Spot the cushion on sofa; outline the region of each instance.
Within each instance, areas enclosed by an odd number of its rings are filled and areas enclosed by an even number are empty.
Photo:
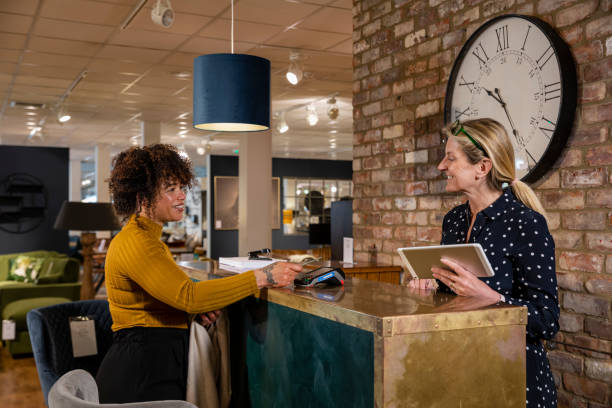
[[[36,257],[25,255],[19,255],[10,261],[10,267],[8,276],[8,280],[30,283],[36,283],[43,264],[43,258]]]
[[[78,280],[79,272],[79,264],[77,260],[73,258],[63,257],[46,257],[44,260],[38,280],[37,284],[47,284],[56,283],[73,282]]]
[[[39,250],[37,251],[31,251],[20,253],[15,253],[0,255],[0,281],[4,281],[8,279],[8,276],[11,264],[10,261],[20,255],[31,256],[43,258],[49,257],[60,258],[67,258],[67,255],[60,253],[56,251]]]

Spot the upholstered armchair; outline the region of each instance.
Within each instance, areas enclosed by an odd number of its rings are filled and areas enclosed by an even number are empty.
[[[31,310],[27,315],[27,323],[42,390],[46,401],[51,387],[63,374],[76,369],[83,369],[95,376],[103,358],[112,344],[112,321],[107,300],[86,300],[82,301],[69,302]],[[70,335],[69,318],[76,316],[87,316],[95,321],[96,340],[98,352],[96,355],[77,358],[73,357],[72,344]]]

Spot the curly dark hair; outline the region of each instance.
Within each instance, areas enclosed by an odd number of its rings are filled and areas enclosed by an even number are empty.
[[[137,214],[143,209],[150,212],[159,191],[166,184],[172,182],[188,188],[192,186],[194,175],[192,165],[190,160],[181,156],[175,146],[164,144],[155,144],[143,147],[132,147],[119,153],[112,161],[113,167],[109,181],[109,187],[115,210],[118,215],[122,217],[124,221],[132,215]]]

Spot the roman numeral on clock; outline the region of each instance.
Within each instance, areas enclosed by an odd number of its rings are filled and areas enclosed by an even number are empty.
[[[463,76],[462,74],[460,78],[459,86],[467,86],[470,92],[473,92],[473,87],[475,83],[474,81],[470,82],[467,82]]]
[[[479,63],[481,66],[486,64],[489,59],[481,43],[479,42],[477,47],[472,52],[473,55],[478,59]],[[482,55],[481,57],[481,53],[482,51]]]
[[[544,52],[536,61],[541,70],[554,54],[554,50],[553,50],[551,45],[549,45],[549,46]]]
[[[525,150],[525,151],[528,156],[527,162],[529,170],[530,169],[532,169],[537,163],[535,159],[532,155],[528,150]]]
[[[529,33],[531,27],[530,24],[527,28],[527,30],[522,47],[521,48],[522,51],[525,51],[525,46]]]
[[[499,52],[504,50],[508,48],[509,47],[508,28],[508,27],[509,26],[505,25],[501,27],[496,29],[495,30],[497,37],[497,48],[496,52]]]
[[[545,117],[542,117],[542,122],[543,126],[539,126],[539,128],[544,136],[548,138],[550,141],[551,137],[551,136],[555,129],[556,125],[557,124],[553,122]],[[552,128],[548,127],[542,127],[544,126],[548,126],[548,125],[552,126]]]
[[[544,88],[545,98],[545,102],[550,101],[548,100],[556,99],[560,98],[561,94],[560,82],[553,82],[555,83],[545,84]]]
[[[469,110],[469,107],[466,108],[466,109],[462,111],[456,108],[455,109],[455,118],[456,120],[460,119],[461,116],[466,115]]]

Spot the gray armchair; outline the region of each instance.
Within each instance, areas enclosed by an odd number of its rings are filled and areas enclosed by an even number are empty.
[[[84,370],[76,369],[65,374],[54,384],[49,393],[48,398],[50,408],[90,408],[94,407],[119,408],[198,408],[194,405],[185,401],[155,401],[134,403],[116,404],[100,404],[96,382],[90,373]]]

